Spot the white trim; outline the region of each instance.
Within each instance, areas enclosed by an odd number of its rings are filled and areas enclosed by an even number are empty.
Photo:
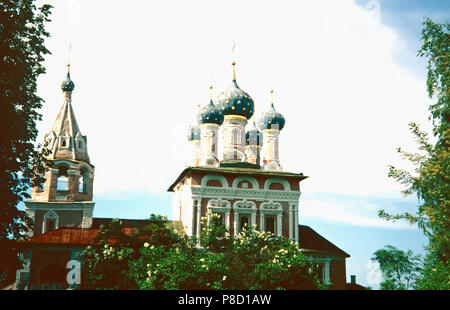
[[[214,213],[221,213],[225,215],[225,225],[229,230],[230,226],[230,216],[231,204],[229,201],[219,198],[217,199],[212,199],[208,201],[207,207],[208,211],[210,211]]]
[[[207,187],[206,184],[211,180],[216,180],[220,182],[223,188],[227,188],[229,187],[228,182],[224,176],[218,175],[207,175],[203,177],[201,183],[201,187]]]
[[[277,202],[273,202],[271,199],[271,201],[262,203],[260,207],[260,212],[262,227],[266,228],[265,227],[265,215],[276,215],[276,219],[277,223],[276,228],[276,234],[279,236],[283,235],[282,234],[282,218],[283,208],[281,204]]]
[[[230,188],[211,187],[199,186],[191,186],[192,194],[200,196],[204,198],[215,198],[220,197],[231,200],[238,199],[251,199],[255,201],[263,201],[272,200],[283,201],[296,202],[297,204],[301,193],[300,191],[287,191],[256,189]]]
[[[291,191],[291,188],[289,183],[287,180],[278,178],[270,178],[265,181],[264,188],[265,190],[269,190],[270,185],[273,183],[279,183],[283,185],[284,187],[284,191]]]
[[[238,177],[236,177],[233,181],[232,187],[234,188],[238,188],[238,184],[242,181],[247,181],[252,184],[252,189],[259,189],[259,185],[257,181],[254,177],[240,176]]]
[[[48,212],[44,214],[42,224],[42,234],[46,233],[47,231],[47,220],[50,219],[54,219],[55,221],[55,228],[56,230],[59,226],[59,217],[56,212],[52,211],[54,210],[49,210]]]

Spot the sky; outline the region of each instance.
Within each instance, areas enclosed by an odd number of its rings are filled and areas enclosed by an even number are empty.
[[[403,197],[400,191],[404,188],[387,176],[389,165],[407,169],[413,168],[398,156],[396,148],[417,151],[408,123],[414,121],[430,132],[427,107],[433,102],[426,93],[426,62],[416,56],[420,43],[421,24],[425,15],[437,22],[449,21],[450,2],[442,1],[347,0],[337,1],[235,1],[191,0],[141,1],[49,1],[54,6],[51,23],[46,26],[51,35],[45,44],[51,52],[44,61],[48,72],[38,79],[38,94],[46,101],[41,111],[44,119],[38,124],[40,142],[50,129],[63,100],[59,84],[65,77],[70,43],[71,77],[75,84],[72,103],[81,132],[87,136],[90,159],[95,166],[94,195],[96,217],[147,218],[151,213],[172,215],[169,186],[189,163],[189,145],[186,139],[188,126],[194,122],[198,103],[205,106],[209,99],[209,83],[213,83],[215,96],[231,83],[232,45],[236,43],[235,53],[237,82],[254,99],[257,116],[269,108],[271,77],[273,82],[275,108],[286,117],[286,125],[280,136],[280,159],[284,170],[303,173],[310,177],[301,183],[299,224],[308,225],[352,256],[347,261],[347,279],[356,274],[358,283],[378,288],[370,276],[370,259],[374,251],[388,244],[420,254],[427,241],[418,228],[403,222],[387,222],[377,217],[379,208],[396,213],[415,210],[418,201],[413,197]]]

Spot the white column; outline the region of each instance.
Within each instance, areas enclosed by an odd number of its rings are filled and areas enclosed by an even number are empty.
[[[263,212],[262,211],[261,209],[260,214],[260,231],[264,231],[265,229],[265,217]]]
[[[253,212],[251,215],[251,226],[256,225],[256,212]]]
[[[234,209],[234,236],[236,237],[238,235],[239,231],[238,225],[239,223],[239,214],[236,209],[235,211]]]
[[[201,201],[199,200],[196,201],[197,209],[197,227],[196,236],[199,237],[200,237],[201,233]]]
[[[298,225],[299,227],[298,209],[298,205],[294,205],[294,236],[297,243],[298,245],[299,237],[299,230]]]
[[[277,214],[277,235],[280,236],[282,235],[282,214],[281,212]]]
[[[289,204],[289,237],[290,239],[294,239],[293,226],[295,225],[294,222],[294,217],[293,204]]]
[[[329,262],[325,262],[324,275],[324,283],[326,284],[330,283],[330,262],[328,261]]]
[[[196,236],[196,230],[197,232],[196,223],[196,216],[197,212],[196,208],[197,208],[195,199],[194,201],[193,199],[192,209],[192,213],[191,228],[191,234],[192,236]],[[180,220],[182,220],[181,218]]]
[[[230,230],[230,213],[228,210],[225,214],[225,224],[228,230],[229,228]]]

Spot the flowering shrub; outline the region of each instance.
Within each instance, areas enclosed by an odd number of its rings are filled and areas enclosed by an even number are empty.
[[[95,244],[87,248],[83,254],[84,288],[117,289],[271,289],[319,289],[319,282],[312,266],[306,257],[300,251],[294,241],[265,232],[260,232],[248,227],[241,232],[236,238],[232,238],[218,216],[209,214],[203,220],[203,228],[200,239],[192,238],[181,238],[168,229],[164,218],[152,216],[149,225],[135,234],[125,237],[118,232],[119,224],[113,222],[108,229],[103,230]],[[113,234],[119,241],[110,238]]]

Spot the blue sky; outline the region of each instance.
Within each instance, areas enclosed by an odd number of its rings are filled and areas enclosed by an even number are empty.
[[[426,240],[418,229],[405,223],[388,223],[376,217],[380,208],[393,212],[413,211],[418,203],[413,197],[404,198],[400,193],[402,187],[387,177],[388,165],[412,168],[399,158],[395,150],[399,145],[414,152],[415,146],[408,128],[409,121],[416,121],[426,130],[430,129],[427,106],[433,102],[427,97],[425,85],[425,62],[416,57],[423,17],[428,16],[439,22],[449,20],[449,1],[347,1],[207,1],[201,0],[152,2],[136,0],[127,2],[95,0],[88,2],[70,0],[50,2],[54,5],[53,22],[47,26],[52,35],[46,44],[53,54],[46,58],[47,74],[39,79],[39,94],[46,102],[42,110],[43,120],[39,125],[41,139],[51,127],[62,101],[59,85],[65,75],[68,45],[72,43],[71,76],[75,83],[73,106],[82,134],[87,135],[90,159],[96,167],[94,193],[95,217],[146,218],[152,213],[172,216],[171,195],[165,191],[189,162],[189,146],[185,138],[188,125],[194,122],[197,103],[207,104],[212,74],[215,94],[225,88],[231,80],[231,45],[236,40],[237,77],[239,85],[254,98],[257,115],[269,107],[269,79],[274,76],[275,106],[286,117],[286,125],[280,137],[280,158],[285,170],[304,173],[310,177],[301,183],[300,223],[311,227],[352,256],[347,262],[347,279],[354,273],[359,283],[367,286],[368,262],[374,251],[388,244],[422,253]]]

